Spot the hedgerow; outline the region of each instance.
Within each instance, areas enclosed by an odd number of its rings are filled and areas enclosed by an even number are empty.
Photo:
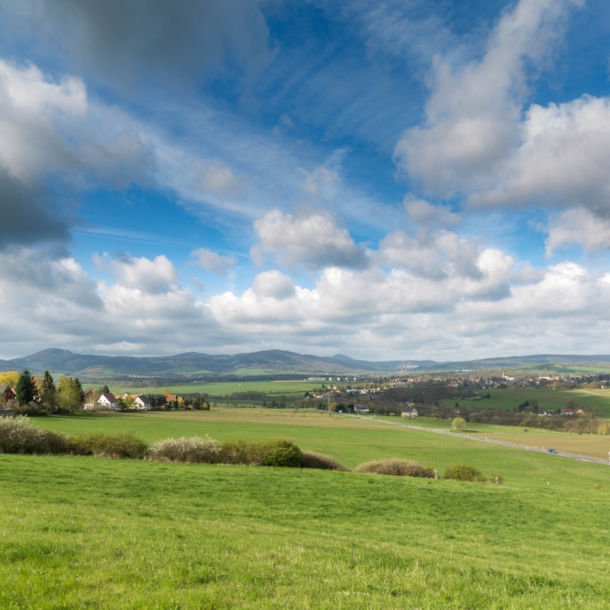
[[[373,473],[386,475],[425,478],[434,478],[434,470],[423,466],[412,460],[394,458],[375,461],[371,461],[361,464],[356,468],[356,472]]]
[[[67,437],[61,433],[32,426],[28,418],[24,416],[0,418],[0,453],[25,454],[54,454],[65,453],[67,449]]]

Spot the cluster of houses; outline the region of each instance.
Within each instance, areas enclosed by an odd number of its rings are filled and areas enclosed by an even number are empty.
[[[137,410],[148,411],[152,410],[153,406],[147,396],[142,394],[134,394],[126,393],[121,396],[117,396],[110,392],[104,392],[94,401],[93,396],[89,396],[89,400],[84,405],[84,410],[94,410],[100,407],[111,410],[120,410],[119,400],[124,401],[129,398],[133,399],[132,408]],[[178,399],[177,394],[167,394],[164,401],[169,405],[175,403]]]
[[[90,400],[84,404],[84,410],[93,410],[100,407],[109,409],[110,410],[120,410],[119,401],[120,399],[124,400],[129,397],[133,398],[133,409],[150,411],[152,408],[150,401],[146,395],[125,393],[122,397],[118,397],[113,394],[114,393],[106,392],[100,395],[98,399],[94,401]]]

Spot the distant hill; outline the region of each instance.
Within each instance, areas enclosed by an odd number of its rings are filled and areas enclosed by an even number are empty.
[[[406,360],[378,361],[357,360],[340,354],[330,357],[323,357],[280,350],[272,350],[232,355],[214,355],[192,352],[165,357],[104,356],[77,354],[67,350],[52,348],[24,357],[0,362],[0,370],[20,370],[27,368],[39,374],[46,370],[78,376],[84,379],[105,378],[190,375],[197,376],[302,374],[309,375],[405,373],[418,372],[508,369],[549,365],[563,365],[596,366],[610,362],[610,355],[539,355],[447,362]]]
[[[83,355],[64,350],[52,348],[29,356],[6,361],[7,369],[19,370],[26,368],[39,373],[45,370],[79,376],[83,378],[120,376],[203,375],[300,373],[301,374],[358,374],[396,371],[406,367],[417,368],[435,363],[431,361],[420,362],[406,361],[372,362],[352,359],[342,355],[327,357],[304,355],[282,350],[271,350],[233,355],[211,355],[194,352],[185,353],[166,357],[138,357]]]

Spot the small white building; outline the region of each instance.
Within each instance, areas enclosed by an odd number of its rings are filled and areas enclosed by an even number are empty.
[[[139,395],[135,397],[133,405],[135,409],[140,410],[145,410],[147,411],[152,409],[152,405],[146,395]]]
[[[97,404],[112,410],[118,410],[118,399],[112,393],[108,392],[107,393],[103,393],[97,401]]]
[[[418,417],[418,413],[415,407],[406,407],[402,410],[401,417],[410,418],[416,418]]]

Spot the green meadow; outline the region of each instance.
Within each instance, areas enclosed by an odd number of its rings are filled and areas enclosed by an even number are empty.
[[[537,400],[539,407],[549,410],[566,407],[568,402],[572,400],[576,402],[578,406],[591,409],[598,406],[601,411],[601,416],[610,417],[610,390],[590,390],[586,389],[562,390],[527,388],[509,388],[507,389],[496,389],[488,390],[492,398],[473,401],[469,400],[443,400],[439,403],[444,406],[453,406],[456,402],[465,407],[470,408],[512,410],[527,401]],[[488,391],[480,391],[480,394],[485,395]]]
[[[449,465],[464,461],[506,480],[502,485],[403,478],[345,472],[115,460],[88,457],[0,455],[0,608],[329,608],[471,608],[606,608],[610,603],[608,578],[610,533],[606,515],[610,494],[610,467],[375,423],[368,420],[311,413],[280,413],[269,410],[245,409],[199,412],[92,415],[40,418],[35,424],[70,433],[131,431],[148,441],[174,436],[207,434],[218,439],[264,440],[282,437],[296,442],[299,446],[331,454],[351,468],[368,459],[405,456],[442,472]]]
[[[205,393],[210,395],[223,397],[234,393],[252,391],[263,392],[274,398],[283,395],[290,397],[302,397],[305,392],[320,387],[322,383],[330,384],[332,382],[291,380],[289,381],[236,381],[203,383],[199,382],[193,383],[170,384],[162,387],[156,386],[150,386],[138,387],[127,385],[123,382],[118,383],[108,382],[109,389],[116,394],[130,393],[155,394],[162,393],[165,386],[173,393],[181,394],[198,393]],[[99,387],[100,384],[85,384],[86,389],[93,387]]]

